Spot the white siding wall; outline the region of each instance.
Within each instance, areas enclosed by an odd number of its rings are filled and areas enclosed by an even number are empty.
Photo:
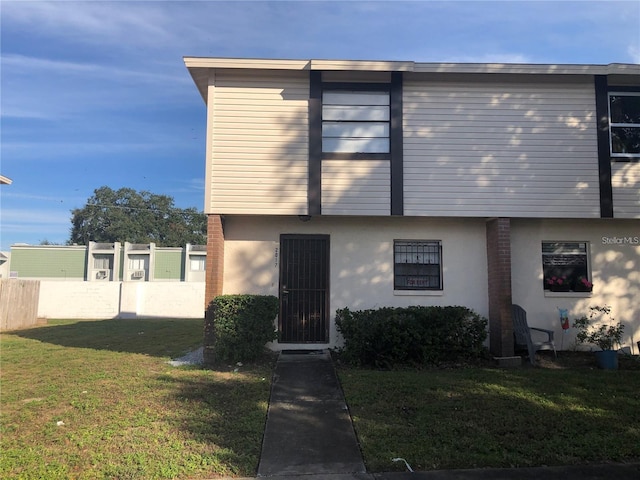
[[[599,217],[599,190],[594,87],[591,83],[577,84],[454,83],[408,80],[404,87],[404,171],[405,215],[461,216],[582,217]]]
[[[309,87],[308,72],[248,71],[223,70],[215,72],[213,98],[209,98],[209,108],[213,108],[212,161],[210,166],[211,196],[206,213],[240,213],[307,214],[308,131],[308,109]]]
[[[612,162],[612,182],[613,196],[614,218],[640,218],[640,163],[630,162]]]
[[[322,160],[322,214],[327,215],[390,215],[390,166],[389,161],[363,161],[353,160],[348,161],[332,160]]]

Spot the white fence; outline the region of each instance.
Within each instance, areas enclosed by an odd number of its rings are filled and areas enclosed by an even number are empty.
[[[38,308],[38,318],[86,319],[160,317],[171,318],[204,318],[205,282],[89,282],[81,281],[51,281],[41,280]]]

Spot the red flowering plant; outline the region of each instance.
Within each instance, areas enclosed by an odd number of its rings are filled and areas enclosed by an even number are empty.
[[[559,288],[565,288],[569,286],[569,284],[566,277],[564,276],[555,276],[555,275],[546,279],[546,283],[547,285],[550,289]]]
[[[574,289],[581,291],[591,291],[593,286],[593,283],[589,281],[586,277],[581,276],[577,278],[576,284],[576,288]]]

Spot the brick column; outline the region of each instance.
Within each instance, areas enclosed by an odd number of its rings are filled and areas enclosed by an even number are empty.
[[[510,218],[498,218],[487,221],[486,228],[488,273],[490,352],[497,357],[506,357],[514,355],[513,327],[511,313],[512,296],[511,287],[511,251]]]
[[[223,290],[224,252],[224,234],[222,220],[220,215],[208,215],[207,246],[206,275],[205,298],[205,310],[214,297],[222,294]]]

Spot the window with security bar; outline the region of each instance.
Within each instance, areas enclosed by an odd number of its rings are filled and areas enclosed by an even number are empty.
[[[395,240],[394,245],[394,289],[399,290],[442,290],[442,247],[440,241],[417,241]]]

